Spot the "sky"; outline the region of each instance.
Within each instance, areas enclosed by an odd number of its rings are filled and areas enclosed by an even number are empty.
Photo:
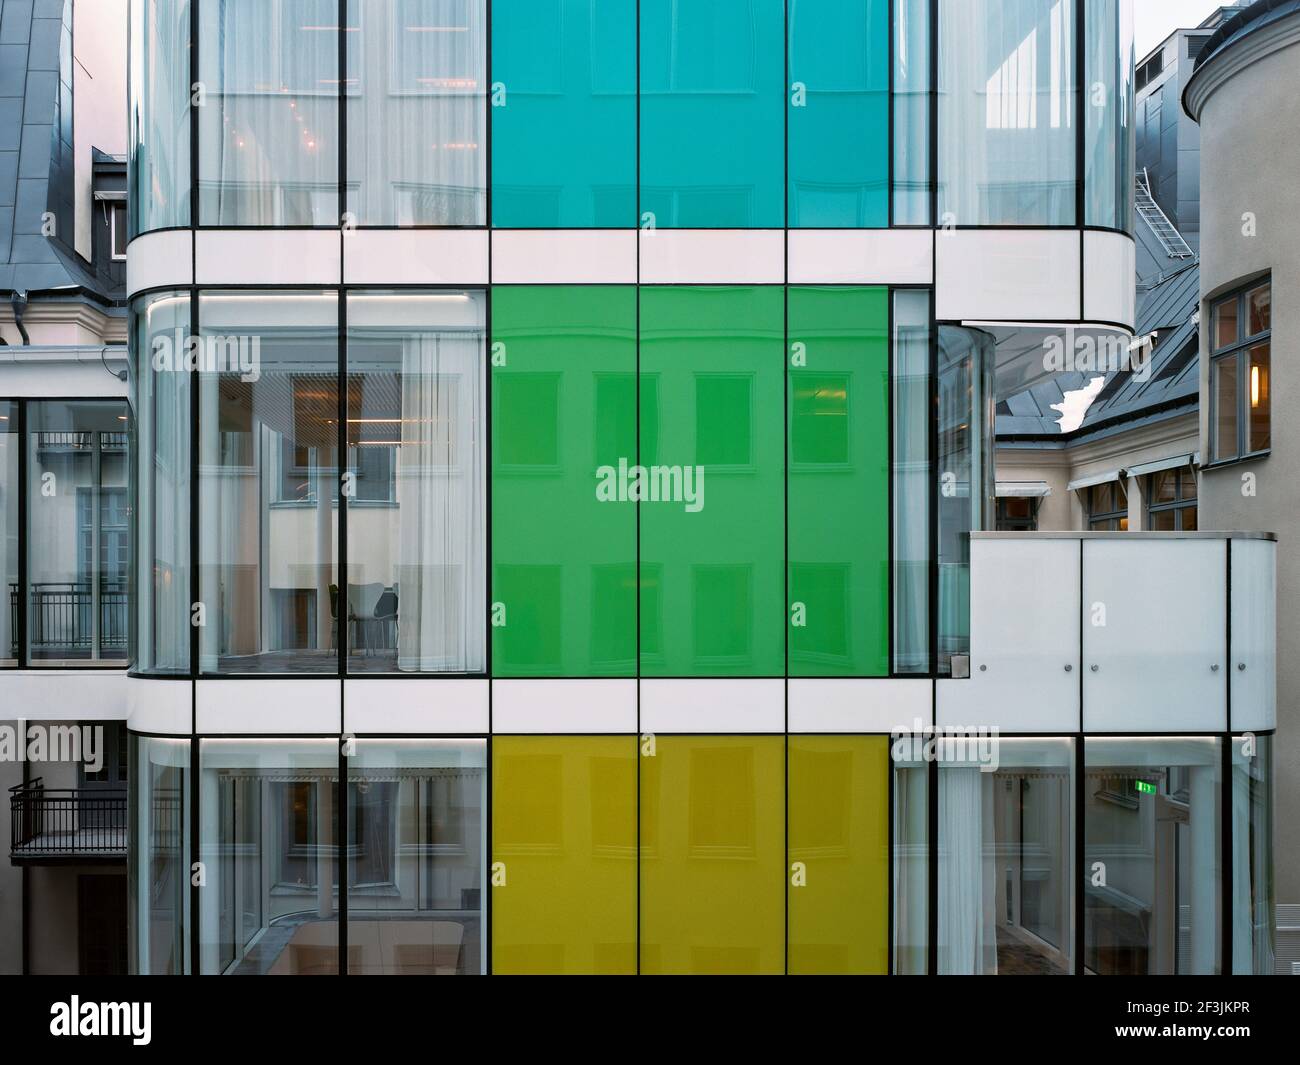
[[[1136,49],[1138,62],[1175,29],[1196,26],[1222,3],[1228,3],[1232,0],[1133,0]]]

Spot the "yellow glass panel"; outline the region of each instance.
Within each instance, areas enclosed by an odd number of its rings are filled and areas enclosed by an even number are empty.
[[[495,974],[632,974],[636,966],[636,738],[632,736],[498,736],[493,741],[493,863],[504,863],[504,885],[493,875],[492,954]]]
[[[641,973],[646,974],[780,974],[784,969],[784,738],[768,736],[656,736],[653,755],[643,746],[639,762],[641,778]]]
[[[889,839],[888,816],[888,738],[883,736],[790,736],[789,741],[789,857],[792,864],[789,885],[789,971],[793,974],[884,974],[887,969]]]

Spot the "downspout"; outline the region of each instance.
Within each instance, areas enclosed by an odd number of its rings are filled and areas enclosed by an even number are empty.
[[[30,345],[31,341],[22,319],[29,299],[25,290],[16,290],[11,295],[11,306],[14,317],[14,322],[24,345]]]

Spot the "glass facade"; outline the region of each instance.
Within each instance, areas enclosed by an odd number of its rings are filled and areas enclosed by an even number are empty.
[[[1274,826],[1273,767],[1274,759],[1274,736],[1250,734],[1232,739],[1232,843],[1233,955],[1231,971],[1235,974],[1273,975],[1275,971],[1276,900],[1273,874],[1272,845]]]
[[[1083,4],[1086,23],[1085,83],[1088,87],[1085,109],[1085,225],[1133,232],[1133,198],[1135,155],[1134,40],[1132,6],[1122,0],[1092,0]]]
[[[130,186],[132,193],[128,215],[131,236],[160,229],[191,225],[191,138],[189,105],[191,0],[139,0],[130,4]]]
[[[19,582],[19,558],[21,437],[19,422],[19,404],[0,400],[0,589],[5,599],[0,606],[0,667],[15,667],[19,661],[19,605],[21,601]]]
[[[191,741],[187,738],[151,737],[131,734],[128,777],[129,803],[127,871],[130,919],[129,956],[130,972],[142,975],[177,975],[191,973],[190,939],[191,790],[190,785]]]

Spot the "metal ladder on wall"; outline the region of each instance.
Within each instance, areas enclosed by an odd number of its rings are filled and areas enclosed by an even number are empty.
[[[1135,209],[1156,235],[1162,246],[1171,258],[1184,259],[1193,257],[1194,253],[1176,228],[1170,221],[1158,204],[1151,193],[1148,173],[1145,166],[1136,178]]]

